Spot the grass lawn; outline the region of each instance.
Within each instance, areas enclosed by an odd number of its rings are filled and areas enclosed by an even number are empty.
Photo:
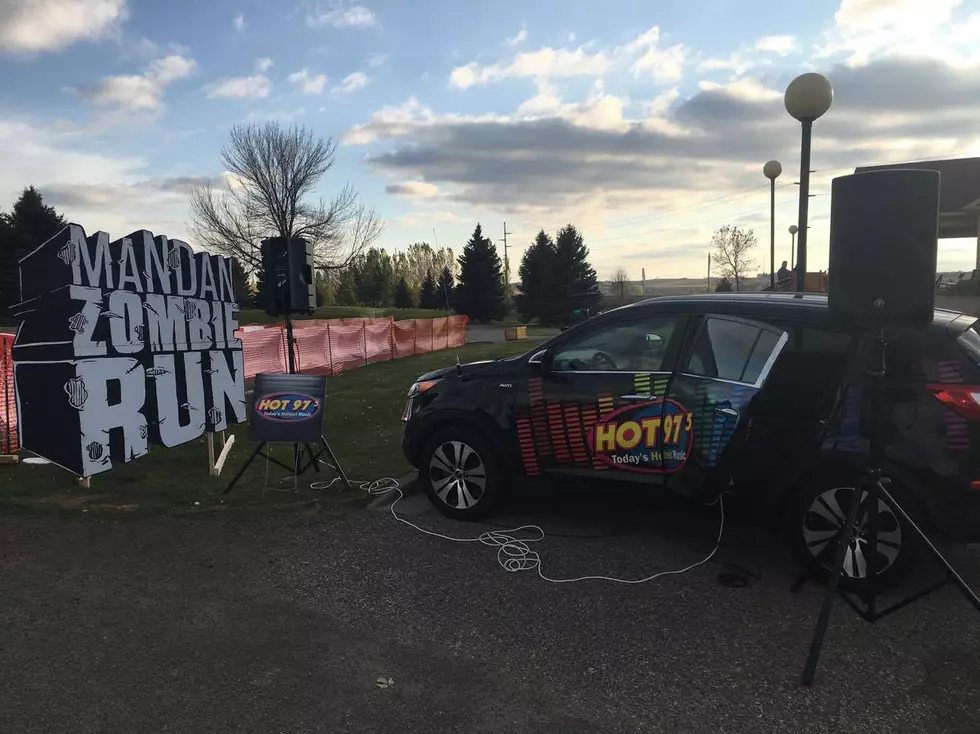
[[[109,472],[91,478],[91,488],[83,488],[70,473],[50,466],[0,465],[0,512],[16,511],[111,517],[156,515],[263,515],[286,512],[314,512],[360,501],[361,494],[342,491],[339,483],[324,491],[311,491],[309,482],[328,477],[309,471],[298,478],[296,491],[292,486],[292,474],[272,464],[268,465],[268,486],[266,486],[266,461],[258,456],[228,497],[220,493],[254,447],[247,439],[247,425],[235,426],[236,441],[220,478],[208,476],[206,439],[202,438],[171,450],[151,445],[149,454],[128,464],[118,464]],[[327,397],[324,408],[324,433],[351,480],[405,475],[410,469],[401,452],[401,413],[408,387],[420,373],[455,363],[456,350],[462,363],[527,352],[534,344],[521,341],[496,344],[479,344],[362,367],[327,380]],[[292,449],[287,444],[273,447],[272,454],[288,464]]]

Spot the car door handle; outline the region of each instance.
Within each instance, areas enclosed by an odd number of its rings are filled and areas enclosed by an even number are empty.
[[[651,400],[655,399],[655,396],[648,394],[629,394],[625,395],[621,395],[619,398],[629,400]]]
[[[727,407],[717,407],[715,410],[718,414],[737,419],[739,416],[739,412],[733,408]]]

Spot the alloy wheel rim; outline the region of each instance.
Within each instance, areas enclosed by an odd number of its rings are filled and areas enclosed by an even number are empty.
[[[856,492],[854,487],[837,487],[817,495],[808,507],[803,519],[803,537],[809,552],[816,558],[824,554],[820,561],[825,568],[831,569],[836,540],[843,531],[848,508]],[[878,547],[877,560],[874,565],[878,575],[893,565],[901,552],[902,530],[897,517],[884,501],[878,499]],[[844,575],[852,579],[862,579],[867,577],[869,564],[868,539],[869,513],[862,510],[857,521],[858,531],[846,551],[843,570]],[[867,492],[862,492],[861,501],[867,496]]]
[[[481,457],[472,447],[462,441],[448,441],[437,447],[430,458],[429,467],[429,479],[434,492],[441,502],[452,509],[463,510],[470,508],[477,504],[483,496],[486,485],[486,469]]]

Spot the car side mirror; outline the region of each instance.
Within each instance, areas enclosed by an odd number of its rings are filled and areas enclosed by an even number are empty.
[[[535,353],[529,358],[527,363],[532,369],[540,374],[544,374],[550,371],[554,358],[553,354],[546,348]]]
[[[647,333],[646,336],[646,347],[649,349],[656,350],[661,348],[663,344],[663,341],[659,334],[651,333]]]

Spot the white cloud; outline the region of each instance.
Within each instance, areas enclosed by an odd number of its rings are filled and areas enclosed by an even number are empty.
[[[765,53],[773,53],[779,55],[787,55],[793,52],[796,46],[796,37],[789,35],[764,36],[756,41],[754,48],[757,51]]]
[[[317,95],[322,93],[327,82],[327,78],[324,74],[312,75],[305,68],[297,72],[290,74],[287,79],[291,83],[297,86],[303,94]]]
[[[771,56],[785,56],[793,52],[796,47],[796,37],[787,35],[761,37],[752,44],[741,44],[730,56],[722,58],[711,57],[701,61],[697,66],[698,70],[703,72],[720,71],[731,71],[734,79],[757,67],[770,65],[772,61]]]
[[[534,52],[526,52],[518,55],[508,64],[497,64],[482,66],[476,61],[454,69],[450,75],[450,86],[464,90],[479,84],[485,84],[507,78],[567,78],[579,76],[600,77],[609,69],[611,61],[608,55],[601,51],[595,54],[589,53],[580,47],[572,51],[564,49],[555,49],[546,47]]]
[[[376,54],[372,54],[367,57],[367,63],[370,68],[378,68],[384,65],[388,60],[387,54],[377,53]]]
[[[505,40],[505,45],[510,46],[515,46],[520,44],[527,39],[527,32],[525,28],[521,28],[516,35]]]
[[[151,62],[141,75],[121,75],[105,77],[96,85],[81,91],[82,96],[95,104],[136,111],[159,111],[162,107],[162,98],[167,86],[175,81],[185,78],[193,74],[197,66],[195,61],[177,54],[172,54]]]
[[[633,62],[630,68],[633,73],[638,76],[644,73],[648,73],[656,83],[664,83],[675,82],[681,79],[688,51],[682,44],[676,44],[667,48],[659,48],[660,32],[659,27],[654,26],[625,47],[625,51],[630,54],[641,53],[640,57]]]
[[[615,66],[628,66],[635,76],[648,75],[657,83],[674,83],[682,77],[689,51],[683,44],[675,44],[666,48],[660,47],[661,34],[659,28],[654,26],[627,44],[609,50],[591,51],[592,44],[586,44],[574,49],[545,47],[535,51],[519,53],[509,61],[483,65],[476,61],[454,68],[449,76],[450,87],[462,90],[508,78],[553,79],[580,77],[601,78]]]
[[[420,181],[408,181],[400,183],[386,186],[386,193],[400,196],[411,197],[422,197],[424,198],[436,196],[439,192],[438,187],[432,184]]]
[[[353,92],[366,86],[370,80],[368,76],[361,72],[354,72],[345,77],[339,85],[333,88],[333,93],[343,94]]]
[[[345,6],[338,2],[331,2],[326,10],[319,9],[307,13],[306,22],[311,27],[320,27],[328,25],[337,28],[360,28],[373,26],[376,21],[374,13],[367,8],[359,5]]]
[[[255,60],[255,67],[256,71],[263,74],[269,70],[274,64],[273,58],[262,57]]]
[[[198,178],[187,176],[161,177],[143,157],[101,153],[113,149],[79,135],[77,130],[48,125],[37,119],[6,117],[0,114],[0,149],[4,150],[4,164],[0,169],[0,200],[8,204],[15,200],[26,183],[32,183],[39,189],[47,204],[52,205],[70,221],[83,225],[89,233],[102,228],[115,238],[143,228],[172,237],[186,239],[187,187]]]
[[[976,58],[977,26],[976,21],[980,16],[959,20],[953,19],[953,13],[961,4],[961,0],[842,0],[834,18],[835,24],[825,35],[825,43],[817,49],[817,58],[841,56],[851,65],[862,64],[881,54],[906,54],[927,55],[950,62],[968,63]],[[963,28],[972,26],[971,37],[964,37]],[[956,48],[961,45],[968,45],[966,49]]]
[[[245,19],[243,14],[239,14],[233,18],[233,25],[234,29],[238,32],[243,32],[245,28]]]
[[[69,46],[76,42],[97,40],[110,32],[127,17],[126,0],[1,0],[0,5],[0,51],[23,54],[58,50]]]
[[[253,76],[241,77],[223,78],[210,83],[203,88],[208,98],[241,99],[251,98],[255,99],[267,97],[272,89],[271,81],[264,75],[258,74]]]

